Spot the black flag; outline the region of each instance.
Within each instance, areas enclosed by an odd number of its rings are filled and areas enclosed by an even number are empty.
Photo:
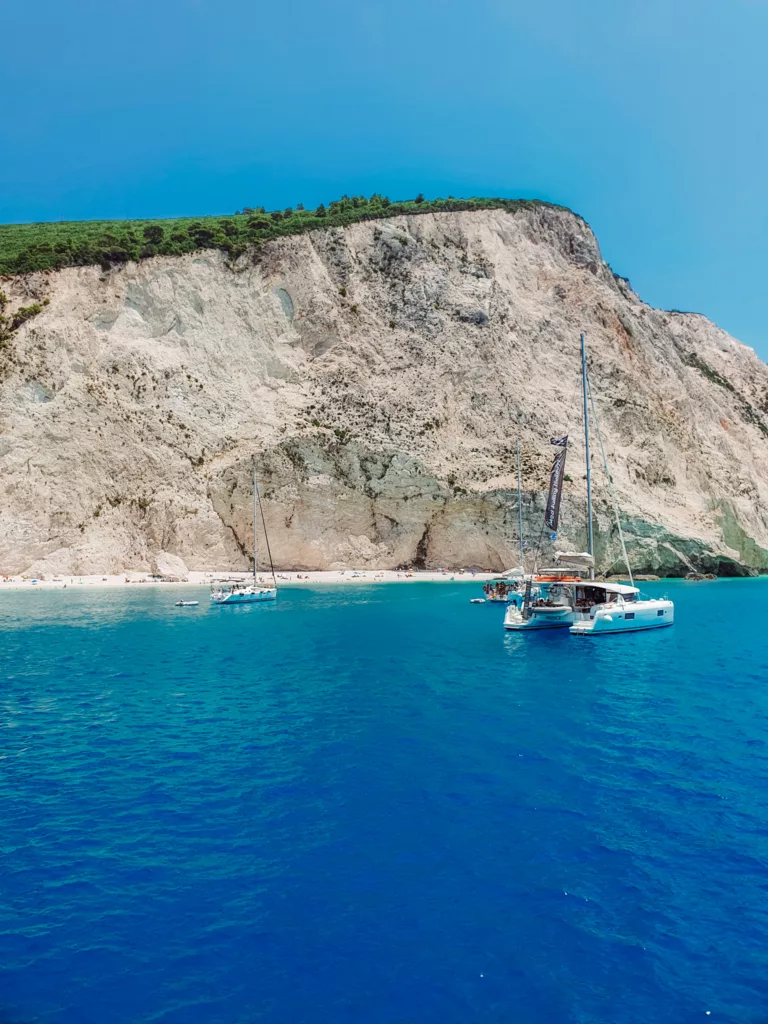
[[[545,513],[545,524],[550,529],[556,531],[558,526],[562,487],[568,442],[568,435],[557,438],[552,438],[550,443],[562,449],[556,453],[551,471],[550,484]]]

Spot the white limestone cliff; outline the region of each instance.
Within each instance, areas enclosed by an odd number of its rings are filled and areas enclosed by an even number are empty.
[[[12,305],[48,298],[51,302],[0,351],[0,572],[107,572],[152,568],[170,554],[190,569],[247,568],[251,552],[250,466],[257,458],[272,553],[278,566],[306,569],[399,565],[503,567],[517,562],[514,445],[521,438],[526,541],[536,548],[554,433],[571,433],[559,545],[585,543],[583,450],[578,341],[581,330],[588,336],[591,376],[603,437],[637,569],[680,574],[691,565],[728,573],[768,567],[768,369],[754,353],[701,316],[652,310],[610,271],[588,226],[575,215],[544,207],[515,213],[497,210],[410,216],[272,241],[230,264],[215,250],[177,258],[157,258],[104,272],[95,267],[34,274],[2,283]],[[597,443],[593,450],[598,555],[606,571],[618,563]]]

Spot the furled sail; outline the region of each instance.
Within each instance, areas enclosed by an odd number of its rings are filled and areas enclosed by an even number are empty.
[[[593,556],[585,552],[563,552],[557,551],[555,554],[555,560],[556,564],[584,568],[589,568],[594,567],[595,561]]]
[[[558,526],[564,473],[568,444],[568,434],[558,438],[552,438],[550,443],[559,449],[555,455],[551,472],[550,484],[545,513],[545,523],[548,528],[556,531]]]

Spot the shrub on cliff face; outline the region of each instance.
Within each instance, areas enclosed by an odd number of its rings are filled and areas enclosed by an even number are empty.
[[[19,307],[12,315],[6,315],[6,310],[8,306],[8,298],[4,292],[0,292],[0,347],[4,346],[13,338],[13,333],[27,321],[41,312],[50,302],[47,298],[40,303],[34,303],[26,307]]]
[[[42,303],[34,303],[26,307],[20,307],[13,315],[11,319],[11,330],[17,330],[23,323],[40,313],[45,305],[48,305],[49,300],[45,299]]]

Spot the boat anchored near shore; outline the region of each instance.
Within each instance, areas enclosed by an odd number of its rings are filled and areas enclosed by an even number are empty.
[[[556,553],[556,568],[538,571],[526,578],[522,607],[508,606],[504,620],[505,631],[520,631],[568,628],[571,635],[583,637],[637,631],[670,626],[674,623],[674,603],[666,598],[641,598],[639,589],[635,587],[623,537],[618,509],[601,437],[587,372],[585,337],[581,334],[582,379],[586,464],[588,553]],[[630,581],[630,585],[595,580],[592,513],[591,472],[589,440],[589,405],[590,401],[614,509],[619,538]],[[554,459],[545,514],[545,524],[556,537],[568,443],[566,436],[551,439],[559,449]]]
[[[580,616],[570,627],[570,635],[583,637],[600,634],[637,631],[674,625],[674,603],[667,599],[640,598],[638,588],[616,584],[605,584],[607,601],[590,606],[589,613]]]
[[[277,600],[277,586],[266,527],[255,470],[253,474],[253,530],[254,552],[253,580],[251,584],[240,580],[230,581],[217,581],[212,585],[210,601],[219,605],[236,605]],[[258,576],[258,542],[257,519],[260,510],[270,564],[273,586],[263,585]]]
[[[513,606],[508,607],[504,621],[504,628],[509,631],[519,631],[568,628],[572,636],[583,636],[644,630],[672,625],[674,621],[674,603],[668,599],[642,598],[637,587],[624,584],[597,581],[583,578],[569,579],[541,574],[535,578],[528,605],[519,610]]]

